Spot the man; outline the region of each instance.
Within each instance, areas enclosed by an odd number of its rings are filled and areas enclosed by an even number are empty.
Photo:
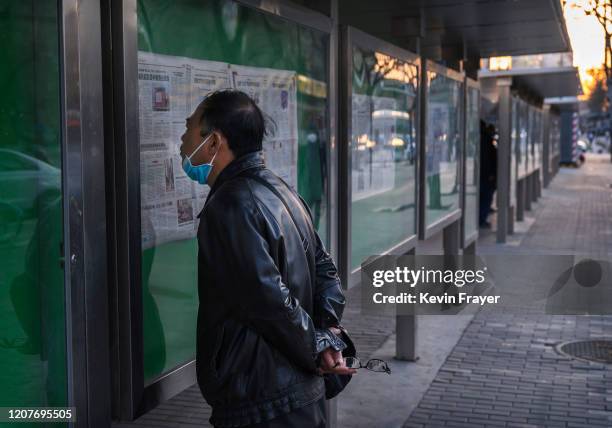
[[[493,201],[493,197],[496,190],[497,178],[497,149],[494,143],[495,133],[495,127],[487,124],[481,120],[480,125],[481,138],[480,155],[481,162],[480,166],[479,213],[479,227],[485,229],[490,229],[491,225],[488,218],[492,210],[491,206]]]
[[[200,216],[198,235],[199,255],[198,278],[199,302],[196,361],[197,379],[203,396],[213,409],[210,421],[215,427],[325,427],[323,373],[353,374],[355,370],[346,367],[340,351],[347,345],[336,335],[341,334],[340,323],[345,301],[334,264],[313,227],[310,212],[298,195],[264,165],[262,146],[265,128],[262,112],[246,94],[231,89],[210,94],[188,118],[181,148],[184,170],[189,177],[212,188]]]

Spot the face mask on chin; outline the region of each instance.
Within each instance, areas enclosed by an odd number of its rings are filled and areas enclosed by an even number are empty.
[[[207,180],[211,171],[213,167],[213,162],[218,152],[218,150],[214,155],[210,162],[200,165],[195,166],[191,163],[191,159],[204,144],[211,138],[213,134],[211,133],[193,152],[191,155],[185,157],[182,162],[182,167],[186,175],[191,179],[201,184],[207,184]]]

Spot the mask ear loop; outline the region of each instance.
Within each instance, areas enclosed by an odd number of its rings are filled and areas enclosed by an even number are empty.
[[[215,158],[219,151],[219,149],[218,149],[213,156],[210,161],[209,163],[211,166]]]
[[[206,137],[200,145],[193,151],[191,155],[187,157],[190,161],[192,157],[203,145],[204,145],[213,134],[212,133],[207,137]],[[216,153],[215,154],[216,156]]]

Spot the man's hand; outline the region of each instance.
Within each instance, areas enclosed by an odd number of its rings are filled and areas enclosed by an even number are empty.
[[[332,348],[327,348],[320,353],[321,357],[321,366],[318,368],[319,374],[331,373],[333,374],[350,375],[355,374],[357,370],[346,367],[345,361],[340,351],[336,351]],[[335,327],[330,327],[329,330],[336,335],[341,335],[341,330]]]
[[[332,374],[349,375],[355,374],[357,370],[346,367],[345,362],[340,351],[336,351],[332,348],[328,348],[321,352],[321,366],[318,368],[319,374],[323,374],[328,373]]]

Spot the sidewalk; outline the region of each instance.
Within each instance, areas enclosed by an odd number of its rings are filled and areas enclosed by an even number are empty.
[[[612,365],[580,362],[558,354],[553,346],[566,340],[596,338],[612,338],[612,316],[556,316],[499,314],[482,310],[476,315],[443,365],[420,402],[405,423],[407,427],[612,427]],[[608,156],[590,157],[581,169],[562,169],[540,200],[526,223],[532,225],[528,229],[520,228],[508,245],[496,245],[492,234],[484,235],[479,246],[479,253],[567,254],[580,253],[605,258],[612,252],[612,167]]]
[[[454,316],[423,316],[419,318],[418,344],[420,360],[414,363],[393,360],[395,348],[395,319],[360,315],[359,288],[347,291],[348,303],[342,323],[351,331],[361,358],[378,357],[388,361],[393,371],[391,376],[363,371],[354,377],[338,401],[338,425],[343,428],[378,427],[477,427],[499,426],[546,427],[612,427],[612,366],[582,363],[561,356],[555,352],[552,345],[575,338],[612,337],[612,317],[543,316],[499,314],[487,312]],[[612,252],[612,167],[607,156],[599,158],[590,157],[581,169],[562,169],[523,222],[515,224],[515,232],[505,245],[496,244],[494,233],[484,233],[479,242],[478,253],[564,254],[578,252],[604,257]],[[132,423],[112,425],[117,428],[144,427],[208,427],[209,409],[195,385]]]

